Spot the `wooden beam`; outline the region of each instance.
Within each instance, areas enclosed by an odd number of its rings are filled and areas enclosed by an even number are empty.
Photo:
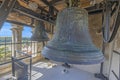
[[[32,25],[30,25],[23,23],[17,21],[11,20],[6,20],[6,22],[13,23],[14,24],[26,26],[31,27],[35,27]]]
[[[64,0],[53,0],[49,2],[49,3],[53,5],[58,2],[62,1]]]
[[[40,14],[33,11],[24,7],[20,5],[19,6],[19,2],[16,6],[15,4],[14,11],[16,11],[30,17],[36,19],[36,20],[40,20],[45,21],[50,23],[55,24],[55,21],[51,19],[50,20],[48,16],[47,18],[47,15]]]
[[[52,6],[54,10],[58,12],[58,10],[51,4],[46,0],[40,0],[49,7]]]

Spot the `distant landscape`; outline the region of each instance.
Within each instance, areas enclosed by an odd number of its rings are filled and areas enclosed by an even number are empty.
[[[9,23],[5,22],[2,27],[0,31],[0,64],[5,62],[11,60],[12,48],[11,44],[12,40],[12,29],[11,31],[12,25]],[[32,34],[32,32],[31,34],[32,28],[25,26],[23,27],[22,36],[22,42],[28,42],[29,41]],[[31,43],[23,43],[21,47],[25,47],[24,46],[28,47],[30,44]],[[5,37],[6,36],[8,37]]]
[[[6,62],[6,61],[10,61],[11,59],[11,58],[12,50],[11,52],[12,48],[11,47],[12,37],[0,37],[0,64]],[[23,39],[22,37],[22,42],[26,42],[30,40],[30,38],[24,37]],[[22,47],[25,45],[26,45],[26,47],[30,45],[29,43],[25,44],[22,44],[21,48]],[[10,44],[9,45],[9,43],[10,43]]]
[[[7,42],[12,42],[12,37],[0,37],[0,43]],[[27,37],[24,37],[23,36],[22,41],[26,41],[31,39]]]

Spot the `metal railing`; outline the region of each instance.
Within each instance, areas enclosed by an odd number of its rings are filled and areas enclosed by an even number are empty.
[[[0,65],[6,64],[11,62],[11,57],[16,55],[16,46],[20,46],[18,47],[22,50],[19,50],[24,52],[25,53],[29,53],[27,54],[32,55],[32,57],[36,56],[39,52],[40,54],[41,49],[38,48],[43,47],[42,45],[43,44],[39,42],[35,42],[28,40],[30,39],[26,40],[25,40],[20,43],[12,43],[12,41],[8,41],[6,36],[3,41],[5,42],[0,42]]]
[[[16,51],[17,53],[18,54],[24,57],[24,59],[15,57],[12,57],[12,76],[18,80],[31,80],[32,66],[32,56],[28,54],[21,51]],[[27,59],[28,59],[29,57],[29,59],[28,63],[22,60]],[[23,71],[18,71],[21,70]]]

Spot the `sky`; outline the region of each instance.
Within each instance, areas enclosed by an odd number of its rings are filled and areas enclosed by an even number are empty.
[[[9,36],[10,38],[12,35],[12,31],[10,30],[12,27],[11,23],[9,23],[5,22],[2,27],[0,31],[0,37],[8,36],[7,37]],[[31,37],[32,33],[31,34],[32,29],[30,27],[26,26],[24,26],[22,33],[22,37]]]

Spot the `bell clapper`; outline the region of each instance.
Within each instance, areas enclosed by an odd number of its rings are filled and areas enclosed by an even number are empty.
[[[62,73],[68,73],[69,71],[67,70],[71,68],[71,67],[68,63],[65,63],[61,65],[65,68],[62,70]]]

